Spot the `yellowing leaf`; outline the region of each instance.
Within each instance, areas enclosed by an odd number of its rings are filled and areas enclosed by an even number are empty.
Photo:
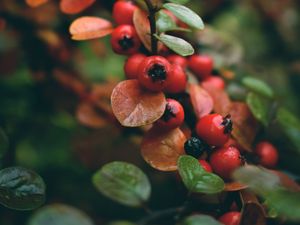
[[[98,38],[103,37],[110,34],[113,30],[112,23],[107,20],[101,18],[95,17],[81,17],[73,21],[73,22],[70,27],[69,30],[73,40],[86,40]]]

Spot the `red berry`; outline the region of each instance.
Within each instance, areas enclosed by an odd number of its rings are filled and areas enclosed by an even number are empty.
[[[137,10],[137,6],[134,5],[133,2],[129,1],[117,1],[113,6],[113,10],[112,15],[115,21],[118,25],[124,24],[128,24],[133,25],[133,15],[136,8]]]
[[[216,146],[219,147],[224,145],[228,140],[229,139],[232,128],[232,123],[229,117],[228,116],[223,118],[221,115],[217,114],[209,114],[199,119],[196,126],[196,131],[197,135],[207,143],[212,146]]]
[[[209,163],[205,160],[200,159],[199,162],[200,164],[206,172],[211,172],[209,173],[213,172],[213,171]]]
[[[165,88],[165,91],[168,93],[173,93],[171,94],[179,93],[185,91],[186,86],[187,82],[187,77],[184,71],[180,65],[174,64],[176,65],[172,65],[171,75],[167,84]]]
[[[210,76],[206,78],[200,83],[205,87],[205,85],[208,85],[216,88],[217,89],[221,89],[221,90],[225,88],[225,84],[224,80],[220,77],[214,76]]]
[[[262,142],[261,142],[256,145],[255,152],[258,156],[259,158],[259,162],[262,166],[266,167],[271,168],[275,167],[278,161],[278,151],[271,143],[264,141]]]
[[[167,60],[166,58],[159,56],[151,56],[146,58],[140,63],[140,64],[138,68],[138,79],[143,87],[152,91],[161,91],[168,85],[170,77],[171,77],[171,65]]]
[[[176,64],[180,65],[184,70],[186,68],[188,61],[187,63],[187,59],[181,56],[173,54],[174,55],[169,55],[167,58],[168,61],[172,64]]]
[[[241,213],[236,211],[231,211],[233,212],[228,212],[222,215],[219,219],[220,222],[225,225],[239,225],[241,217]]]
[[[201,80],[203,80],[211,75],[213,68],[213,60],[210,56],[206,55],[194,55],[189,58],[189,62],[188,62],[190,70]]]
[[[111,42],[112,48],[115,53],[128,55],[133,54],[137,52],[141,44],[135,29],[133,26],[129,25],[121,25],[114,29],[114,30],[111,35]]]
[[[157,121],[157,125],[163,129],[170,130],[168,129],[173,129],[180,126],[184,121],[184,110],[181,104],[177,101],[173,99],[167,99],[167,102],[165,111],[162,117]]]
[[[137,79],[138,77],[138,69],[139,65],[146,57],[145,55],[137,53],[129,57],[126,61],[124,65],[124,71],[127,78],[128,79]]]
[[[230,180],[233,171],[242,165],[242,162],[240,153],[238,149],[234,147],[224,147],[219,149],[218,148],[215,152],[214,151],[210,157],[210,164],[213,169],[213,171],[224,179],[226,180]]]

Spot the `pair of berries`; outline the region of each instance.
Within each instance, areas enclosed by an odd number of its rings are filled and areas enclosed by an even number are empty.
[[[170,93],[175,93],[184,92],[187,81],[187,78],[181,63],[177,63],[171,64],[165,57],[159,56],[151,56],[147,57],[142,54],[134,54],[128,58],[124,66],[124,70],[127,78],[130,79],[138,79],[141,85],[145,88],[152,91],[164,91]]]

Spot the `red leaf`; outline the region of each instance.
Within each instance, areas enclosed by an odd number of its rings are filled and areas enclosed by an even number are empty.
[[[29,6],[33,7],[37,7],[49,1],[47,0],[26,0],[26,2]]]
[[[213,109],[213,105],[214,105],[212,97],[209,95],[207,91],[200,86],[195,84],[190,84],[189,87],[191,101],[196,115],[198,119],[210,113]]]
[[[231,108],[229,112],[229,113],[233,122],[233,128],[232,135],[241,146],[243,148],[247,151],[252,151],[252,144],[256,135],[258,124],[254,117],[253,116],[246,103],[240,102],[234,102],[231,104]]]
[[[80,12],[87,8],[95,2],[95,0],[61,0],[60,5],[60,7],[61,11],[67,14],[75,14]]]
[[[155,127],[153,127],[145,136],[142,142],[141,149],[141,153],[145,161],[149,164],[156,169],[163,171],[173,171],[177,170],[177,161],[180,155],[184,155],[184,145],[186,138],[182,131],[178,128],[168,131],[164,131],[160,130]]]
[[[101,18],[95,17],[81,17],[73,21],[69,29],[73,40],[85,40],[98,38],[103,37],[110,34],[113,30],[112,23],[107,20]]]
[[[166,102],[165,95],[161,92],[151,92],[146,90],[142,88],[137,80],[127,80],[121,82],[115,87],[111,96],[111,102],[113,111],[115,115],[119,121],[123,126],[132,127],[136,127],[145,125],[150,124],[159,119],[163,114],[165,110]]]

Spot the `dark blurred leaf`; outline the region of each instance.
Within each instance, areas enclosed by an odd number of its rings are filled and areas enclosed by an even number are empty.
[[[217,221],[217,220],[210,216],[206,215],[193,215],[184,219],[180,224],[181,225],[221,225],[221,223]]]
[[[204,29],[204,24],[201,18],[194,12],[188,8],[184,6],[177,4],[171,3],[167,3],[162,6],[172,12],[177,18],[185,23],[191,27],[197,29]]]
[[[134,225],[136,224],[128,221],[115,221],[113,222],[112,222],[106,225]]]
[[[197,159],[191,156],[184,155],[179,157],[178,162],[178,167],[179,173],[185,185],[189,191],[194,192],[204,193],[211,194],[221,192],[224,188],[224,181],[218,176],[212,173],[209,173],[205,171],[199,163]]]
[[[261,80],[258,79],[253,77],[246,77],[242,79],[242,84],[252,91],[262,95],[266,97],[272,98],[274,95],[272,88],[267,84]]]
[[[135,165],[123,162],[119,162],[115,161],[117,162],[112,162],[105,165],[97,172],[93,175],[93,182],[96,188],[104,195],[122,204],[130,206],[142,206],[143,202],[147,201],[150,196],[151,188],[149,181],[146,175],[137,167]]]
[[[9,145],[9,141],[8,138],[2,129],[0,127],[0,159],[2,159],[8,149]]]
[[[37,211],[30,219],[28,223],[28,225],[92,225],[94,224],[90,218],[83,212],[78,209],[74,208],[74,207],[62,204],[53,204],[44,207]]]
[[[279,108],[277,112],[277,116],[276,117],[277,121],[281,127],[283,131],[284,132],[295,147],[297,152],[300,153],[300,122],[298,118],[290,112],[284,108]]]
[[[238,225],[266,225],[266,221],[265,217],[264,210],[260,204],[258,203],[251,202],[244,205],[242,212],[240,224]]]
[[[188,0],[167,0],[170,2],[180,4],[184,4],[190,1]]]
[[[6,168],[0,171],[0,203],[9,208],[20,210],[31,210],[36,208],[40,206],[44,203],[45,197],[45,186],[44,182],[40,176],[33,171],[20,167],[9,167],[11,168]]]
[[[265,126],[267,126],[269,122],[268,111],[269,113],[269,105],[267,101],[262,97],[252,92],[251,92],[249,93],[248,93],[246,101],[251,111],[255,118],[259,121]]]
[[[191,44],[186,41],[185,40],[174,36],[163,34],[159,35],[161,36],[155,35],[159,40],[176,53],[182,56],[186,56],[194,54],[194,50]]]

